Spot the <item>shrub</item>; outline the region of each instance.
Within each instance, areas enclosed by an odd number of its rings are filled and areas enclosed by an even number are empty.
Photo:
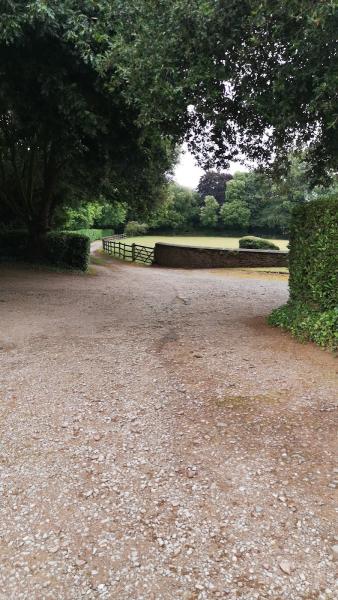
[[[297,207],[294,212],[290,232],[290,254],[289,258],[290,270],[290,301],[304,302],[315,309],[322,310],[334,308],[338,303],[337,255],[338,239],[338,196],[334,197],[325,197]]]
[[[28,232],[24,231],[9,231],[0,233],[0,260],[23,260],[31,262],[36,262],[45,263],[64,268],[78,269],[85,271],[89,264],[90,243],[89,238],[86,236],[68,232],[55,232],[49,233],[38,241],[32,239]]]
[[[71,233],[75,233],[80,234],[86,236],[90,239],[90,243],[112,235],[115,233],[113,229],[78,229],[80,230],[68,232]]]
[[[290,233],[289,279],[290,299],[286,305],[273,311],[269,319],[270,324],[279,326],[290,331],[297,337],[304,340],[311,340],[322,346],[328,347],[336,350],[338,345],[338,282],[336,265],[337,260],[338,222],[338,197],[332,198],[326,197],[297,207],[293,214]]]
[[[288,330],[297,338],[302,341],[312,341],[321,346],[327,347],[333,350],[338,350],[338,308],[334,308],[323,312],[309,308],[306,304],[295,302],[291,302],[273,311],[267,320],[271,325],[278,326],[283,329]]]
[[[125,229],[125,234],[131,237],[140,235],[144,235],[147,233],[148,229],[148,225],[144,223],[140,223],[136,221],[130,221],[126,224]]]
[[[265,249],[278,250],[280,249],[277,245],[270,241],[262,238],[251,236],[247,236],[239,239],[239,247],[246,249]]]
[[[76,233],[64,232],[48,233],[45,239],[45,250],[44,255],[47,259],[49,263],[58,266],[80,270],[84,271],[88,268],[90,251],[90,241],[88,236]]]

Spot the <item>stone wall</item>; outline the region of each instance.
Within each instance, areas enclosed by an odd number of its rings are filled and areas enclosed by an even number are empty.
[[[155,258],[154,262],[160,266],[176,268],[223,268],[268,267],[286,267],[288,263],[288,252],[284,251],[239,249],[231,250],[214,248],[194,247],[183,246],[160,243],[156,243],[154,254]]]

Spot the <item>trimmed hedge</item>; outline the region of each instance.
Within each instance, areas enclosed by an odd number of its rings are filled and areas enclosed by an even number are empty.
[[[89,237],[78,233],[62,232],[48,233],[45,239],[45,250],[44,254],[50,264],[63,267],[86,271],[89,265],[90,245]]]
[[[239,243],[239,248],[250,249],[262,249],[281,250],[278,246],[272,242],[266,239],[253,236],[248,236],[240,238]]]
[[[311,340],[320,345],[336,350],[338,346],[338,288],[337,265],[338,231],[338,198],[327,197],[296,207],[291,221],[289,264],[290,277],[289,281],[290,293],[290,299],[287,304],[273,311],[268,320],[270,324],[289,330],[293,335],[302,340]]]
[[[69,231],[69,233],[79,234],[82,235],[86,236],[90,239],[90,243],[101,239],[105,237],[111,236],[115,233],[113,229],[78,229],[80,230]]]
[[[77,233],[63,232],[53,232],[49,233],[35,244],[27,231],[6,231],[0,233],[0,260],[18,260],[32,262],[37,262],[50,264],[58,267],[75,269],[84,271],[88,268],[90,251],[90,241],[88,237]]]
[[[290,232],[290,251],[289,255],[290,275],[290,300],[306,303],[314,309],[323,310],[337,306],[338,302],[337,258],[338,238],[338,197],[323,198],[297,207],[294,212]]]

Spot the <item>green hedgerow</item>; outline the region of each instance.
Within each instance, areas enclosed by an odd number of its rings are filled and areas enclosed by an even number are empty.
[[[105,237],[111,236],[115,233],[113,229],[78,229],[80,230],[69,231],[69,233],[71,233],[80,234],[86,236],[90,239],[90,243],[95,241],[100,240]]]
[[[85,271],[88,267],[90,250],[90,241],[88,237],[77,233],[63,232],[52,232],[45,235],[38,239],[34,239],[25,231],[6,231],[0,233],[0,260],[13,260],[26,261],[36,263],[44,263],[63,268],[67,268]]]
[[[297,207],[293,214],[290,233],[289,278],[290,296],[289,303],[273,311],[269,318],[270,324],[279,326],[292,332],[298,339],[311,340],[320,345],[336,350],[338,346],[338,278],[337,274],[338,224],[338,198],[326,197]]]
[[[51,264],[62,267],[85,271],[87,270],[89,262],[90,248],[90,241],[88,237],[77,233],[63,232],[51,232],[53,233],[48,233],[45,239],[45,250],[44,255]]]
[[[293,215],[290,232],[290,245],[289,262],[290,278],[289,283],[291,300],[308,304],[315,309],[324,310],[336,307],[338,303],[337,253],[338,245],[338,196],[335,198],[329,197],[310,202],[297,207]]]

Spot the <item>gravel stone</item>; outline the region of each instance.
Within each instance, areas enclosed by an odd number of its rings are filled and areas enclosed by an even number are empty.
[[[286,277],[233,270],[197,271],[168,270],[125,264],[101,256],[101,264],[84,275],[1,265],[0,402],[1,475],[0,488],[0,600],[98,600],[211,600],[215,598],[235,600],[298,600],[335,598],[334,567],[338,547],[331,531],[337,509],[331,484],[336,484],[336,426],[333,419],[336,402],[335,359],[314,345],[303,345],[265,323],[265,316],[277,305],[285,303],[288,294]]]

